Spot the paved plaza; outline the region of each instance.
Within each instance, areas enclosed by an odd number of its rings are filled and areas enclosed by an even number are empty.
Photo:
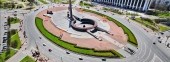
[[[73,29],[69,27],[69,20],[66,15],[68,11],[66,7],[62,6],[64,7],[57,7],[48,9],[48,12],[49,11],[53,11],[54,14],[53,15],[49,15],[51,18],[43,16],[45,14],[46,16],[46,12],[47,10],[45,10],[39,13],[40,14],[36,15],[44,20],[43,22],[44,26],[48,31],[57,36],[61,36],[62,34],[62,40],[64,40],[70,43],[76,44],[77,46],[81,47],[90,48],[94,48],[96,50],[112,50],[112,49],[116,50],[125,47],[123,46],[127,44],[127,37],[124,33],[122,29],[112,22],[109,21],[103,17],[99,16],[95,14],[83,12],[78,10],[78,8],[77,7],[74,11],[73,9],[73,15],[77,16],[81,18],[88,18],[96,21],[99,27],[100,27],[108,31],[114,35],[109,35],[103,32],[99,31],[93,34],[95,35],[102,39],[102,41],[100,41],[92,36],[85,32],[80,32]],[[87,40],[88,38],[88,42]]]

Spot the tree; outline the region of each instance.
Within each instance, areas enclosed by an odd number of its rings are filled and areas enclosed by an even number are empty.
[[[35,2],[35,0],[26,0],[31,3]]]
[[[168,11],[170,11],[170,4],[167,8]]]
[[[35,1],[36,0],[27,0],[31,6],[32,6]]]
[[[14,9],[15,7],[15,3],[13,2],[11,2],[11,8]]]

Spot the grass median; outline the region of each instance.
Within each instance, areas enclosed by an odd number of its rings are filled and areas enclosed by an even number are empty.
[[[124,33],[128,35],[128,42],[133,45],[137,47],[138,45],[136,38],[134,35],[128,28],[118,21],[114,19],[113,18],[103,14],[90,10],[86,9],[82,9],[84,10],[82,11],[89,12],[99,15],[103,17],[106,17],[108,20],[113,22],[124,30]]]
[[[83,48],[79,47],[74,44],[72,44],[62,40],[58,37],[52,34],[45,29],[43,25],[43,20],[40,18],[36,17],[35,22],[36,25],[39,30],[46,38],[54,43],[59,46],[74,52],[87,55],[101,57],[111,57],[122,58],[123,56],[117,52],[113,50],[111,51],[96,51],[93,49]]]
[[[29,56],[27,56],[20,61],[21,62],[36,62],[34,59]]]
[[[49,4],[44,0],[38,0],[44,4]]]
[[[21,41],[20,42],[19,36],[17,30],[12,30],[10,31],[10,36],[9,37],[10,37],[10,40],[8,42],[9,47],[7,49],[6,51],[3,52],[0,56],[0,62],[2,61],[2,62],[4,62],[11,57],[16,54],[15,53],[17,53],[18,49],[20,49],[21,46]],[[14,33],[13,31],[15,31]],[[13,33],[12,33],[13,32]]]

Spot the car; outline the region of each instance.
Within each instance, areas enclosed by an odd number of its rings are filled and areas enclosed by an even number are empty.
[[[45,42],[44,44],[43,42],[43,46],[46,46]]]
[[[38,38],[43,39],[41,37]]]
[[[49,18],[52,18],[47,14],[42,15]]]
[[[79,60],[83,60],[84,59],[80,57]]]
[[[106,59],[102,59],[102,61],[106,61]]]
[[[17,16],[17,14],[12,14],[15,16]]]
[[[66,54],[71,54],[68,52],[66,52]]]
[[[158,37],[159,40],[161,37]]]
[[[53,51],[51,50],[53,49],[48,49],[49,52]]]
[[[8,33],[9,32],[4,32],[4,35],[7,35]]]

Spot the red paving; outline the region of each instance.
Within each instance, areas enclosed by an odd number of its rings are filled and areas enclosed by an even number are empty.
[[[39,17],[43,19],[44,21],[43,21],[44,27],[51,33],[57,36],[63,35],[62,38],[62,40],[66,41],[70,43],[76,44],[77,46],[82,47],[91,48],[97,50],[111,50],[113,49],[116,50],[120,48],[118,47],[104,39],[101,41],[98,40],[94,38],[77,38],[69,36],[72,35],[58,28],[52,23],[51,19],[43,16],[43,14],[46,14],[47,10],[43,10],[42,12],[38,13],[37,17]],[[123,44],[126,44],[127,42],[127,37],[124,33],[123,30],[114,23],[111,22],[106,19],[103,20],[106,20],[105,23],[108,22],[109,22],[109,24],[111,27],[110,32],[114,34],[114,36],[109,36],[116,40]],[[56,8],[51,9],[53,8],[47,9],[49,10],[56,11],[54,12],[58,11],[65,10],[68,8],[66,7],[58,7]],[[90,13],[89,13],[90,15],[95,16],[101,19],[102,21],[103,19],[103,17]],[[49,20],[47,21],[46,22],[45,20]]]

